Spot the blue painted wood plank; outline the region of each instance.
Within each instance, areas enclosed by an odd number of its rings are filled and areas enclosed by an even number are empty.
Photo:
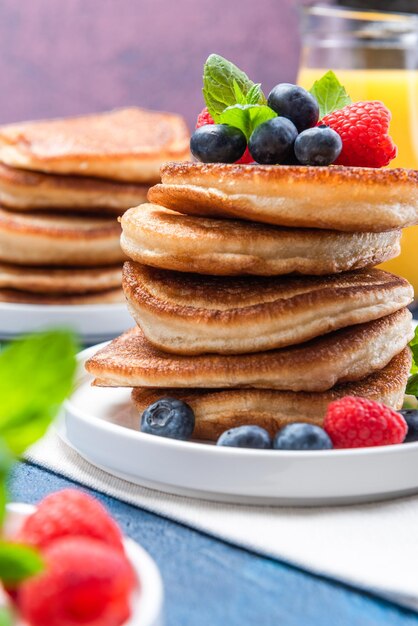
[[[97,493],[92,492],[105,504],[127,534],[142,544],[158,563],[163,576],[166,595],[166,626],[390,626],[418,625],[418,615],[376,598],[319,577],[314,576],[282,563],[262,557],[215,539],[179,524]],[[74,485],[71,481],[28,464],[18,464],[13,472],[10,488],[13,499],[34,503],[50,492]]]

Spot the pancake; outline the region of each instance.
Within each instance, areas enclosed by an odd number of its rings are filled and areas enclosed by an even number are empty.
[[[0,289],[0,302],[6,303],[21,304],[46,305],[79,305],[102,304],[113,304],[122,303],[124,299],[122,290],[118,288],[94,293],[76,294],[47,294],[47,295],[17,290],[7,289]]]
[[[383,403],[395,409],[402,408],[405,389],[411,364],[411,351],[407,348],[393,358],[386,367],[360,381],[338,385],[328,391],[315,393],[249,389],[156,389],[134,388],[132,392],[133,404],[140,414],[152,403],[163,397],[173,397],[188,403],[193,409],[196,419],[193,438],[206,440],[215,440],[227,429],[242,425],[257,425],[267,429],[272,436],[282,427],[292,422],[307,422],[322,426],[328,403],[345,396],[359,396]],[[134,415],[130,427],[138,429],[138,416]]]
[[[241,274],[272,275],[295,273],[314,275],[328,274],[376,265],[399,255],[401,230],[393,230],[381,233],[346,233],[328,230],[308,229],[290,229],[236,220],[224,220],[182,215],[165,208],[150,204],[144,204],[127,211],[121,219],[122,228],[121,245],[127,257],[144,264],[165,269],[214,275],[237,275]]]
[[[206,353],[239,354],[264,351],[301,343],[334,330],[384,317],[411,304],[414,295],[412,287],[405,279],[377,269],[373,269],[322,277],[213,277],[172,272],[126,262],[123,271],[123,287],[130,313],[152,345],[166,352],[189,355]]]
[[[162,184],[151,188],[148,195],[149,201],[185,214],[230,218],[237,218],[295,228],[315,228],[354,232],[380,232],[418,224],[418,172],[412,170],[394,169],[373,169],[336,166],[319,167],[185,163],[167,163],[161,169]]]
[[[84,212],[103,212],[119,215],[125,210],[146,200],[148,185],[114,182],[96,178],[90,178],[78,176],[63,176],[32,172],[25,170],[10,168],[0,163],[0,205],[21,211],[28,210],[46,210],[50,209],[54,211],[69,210]]]
[[[78,294],[100,292],[121,287],[121,265],[95,268],[70,268],[60,269],[48,267],[42,268],[37,268],[26,266],[11,265],[0,263],[0,289],[12,289],[41,294],[55,294],[59,295],[70,294]]]
[[[246,387],[298,391],[326,391],[338,383],[359,380],[385,367],[393,357],[404,349],[413,335],[410,312],[405,308],[393,314],[375,321],[344,329],[298,346],[267,352],[242,355],[214,355],[192,356],[171,355],[155,349],[147,341],[139,327],[128,331],[100,350],[86,362],[86,369],[96,378],[95,385],[102,386],[204,388],[228,388]]]
[[[125,257],[119,245],[120,227],[116,218],[91,216],[69,215],[60,215],[44,213],[13,213],[0,208],[0,262],[29,265],[78,266],[89,266],[112,265],[123,261]]]
[[[68,174],[134,182],[154,182],[160,180],[159,171],[161,163],[170,159],[180,161],[189,158],[189,133],[182,117],[171,113],[151,111],[139,108],[131,107],[108,112],[70,118],[35,121],[0,126],[0,161],[13,167],[56,174]]]

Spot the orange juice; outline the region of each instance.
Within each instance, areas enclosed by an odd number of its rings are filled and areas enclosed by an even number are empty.
[[[390,167],[401,167],[418,169],[418,70],[394,69],[363,69],[353,70],[339,69],[335,71],[340,81],[345,87],[353,101],[366,100],[380,100],[388,107],[392,114],[390,133],[398,148],[398,157],[390,163]],[[382,264],[383,268],[407,278],[415,288],[416,295],[418,295],[418,226],[404,230],[402,238],[402,254],[397,258]],[[329,69],[302,68],[299,75],[298,83],[308,89]]]

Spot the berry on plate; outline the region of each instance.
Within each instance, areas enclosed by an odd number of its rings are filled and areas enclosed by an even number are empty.
[[[194,412],[188,404],[178,399],[166,397],[159,400],[153,403],[144,410],[141,419],[141,431],[146,433],[169,438],[182,440],[186,440],[190,438],[194,430],[195,420]]]
[[[339,165],[378,168],[388,165],[396,156],[397,149],[388,132],[391,114],[381,101],[363,101],[348,105],[325,116],[321,122],[336,131],[342,139],[343,147],[340,155],[335,163]]]
[[[329,404],[324,421],[324,427],[336,448],[353,448],[399,444],[403,442],[408,430],[407,424],[403,416],[394,410],[380,403],[364,398],[347,396]]]
[[[257,126],[250,137],[248,147],[252,156],[257,163],[264,164],[279,164],[283,163],[293,155],[293,146],[298,133],[297,129],[291,121],[284,117],[276,117]]]
[[[330,449],[333,447],[330,437],[321,427],[306,423],[291,423],[280,429],[276,434],[273,441],[273,447],[278,450],[319,450]]]
[[[315,126],[319,118],[319,105],[315,98],[307,91],[301,87],[293,84],[286,83],[282,83],[275,86],[271,91],[268,97],[268,106],[280,116],[284,117],[293,122],[299,132],[311,127]]]
[[[221,434],[217,441],[216,445],[221,446],[230,447],[251,448],[268,449],[272,447],[272,443],[269,433],[264,429],[255,425],[246,425],[230,429]]]
[[[65,538],[54,542],[43,551],[46,568],[42,573],[24,582],[18,592],[17,603],[23,618],[32,626],[121,626],[130,617],[130,598],[136,583],[135,575],[131,566],[125,555],[100,541],[83,537]]]
[[[75,489],[65,489],[46,497],[38,506],[35,512],[26,519],[17,537],[18,540],[29,545],[43,549],[55,540],[68,536],[80,536],[89,537],[106,543],[123,552],[122,534],[118,526],[99,502],[87,494]]]
[[[404,409],[400,411],[400,413],[406,421],[408,427],[408,431],[404,441],[406,443],[411,442],[418,441],[418,410],[410,409]]]
[[[333,130],[325,125],[321,125],[314,128],[308,129],[299,134],[295,141],[294,150],[298,162],[304,165],[325,166],[332,164],[338,157],[342,149],[342,141],[340,136]]]
[[[197,129],[193,134],[190,141],[190,148],[194,157],[200,161],[206,163],[213,163],[217,162],[224,163],[233,163],[242,157],[247,147],[247,143],[245,135],[240,129],[224,124],[207,124]]]

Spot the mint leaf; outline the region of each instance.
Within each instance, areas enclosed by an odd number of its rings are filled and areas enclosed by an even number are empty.
[[[408,379],[408,381],[405,393],[409,395],[411,395],[418,396],[418,373],[413,375]]]
[[[42,436],[55,416],[62,402],[72,390],[72,384],[76,366],[75,356],[77,348],[73,334],[66,331],[50,331],[26,337],[13,342],[0,353],[0,436],[14,455],[19,455],[29,446]]]
[[[221,114],[228,107],[237,104],[265,104],[265,98],[261,91],[260,85],[256,86],[248,77],[248,76],[232,63],[219,55],[211,54],[205,63],[203,77],[203,94],[206,105],[213,119],[218,123]],[[251,101],[249,103],[247,98],[250,92]]]
[[[409,344],[410,347],[412,352],[412,359],[411,374],[415,374],[418,373],[418,325],[415,330],[414,338],[413,338]]]
[[[7,585],[13,586],[30,577],[43,571],[44,566],[42,558],[35,549],[25,545],[8,542],[0,542],[0,579]]]
[[[245,134],[247,141],[256,127],[262,123],[277,116],[275,112],[266,105],[259,105],[253,104],[241,105],[237,104],[226,108],[219,117],[219,122],[223,124],[228,124],[240,129]]]
[[[320,119],[336,110],[338,110],[351,103],[352,101],[345,89],[341,84],[334,72],[330,70],[321,78],[315,82],[313,86],[310,90],[310,93],[314,96],[318,103],[320,111]]]
[[[0,606],[0,626],[13,626],[15,622],[14,616],[13,615],[8,607],[6,607],[2,606],[1,608]]]

